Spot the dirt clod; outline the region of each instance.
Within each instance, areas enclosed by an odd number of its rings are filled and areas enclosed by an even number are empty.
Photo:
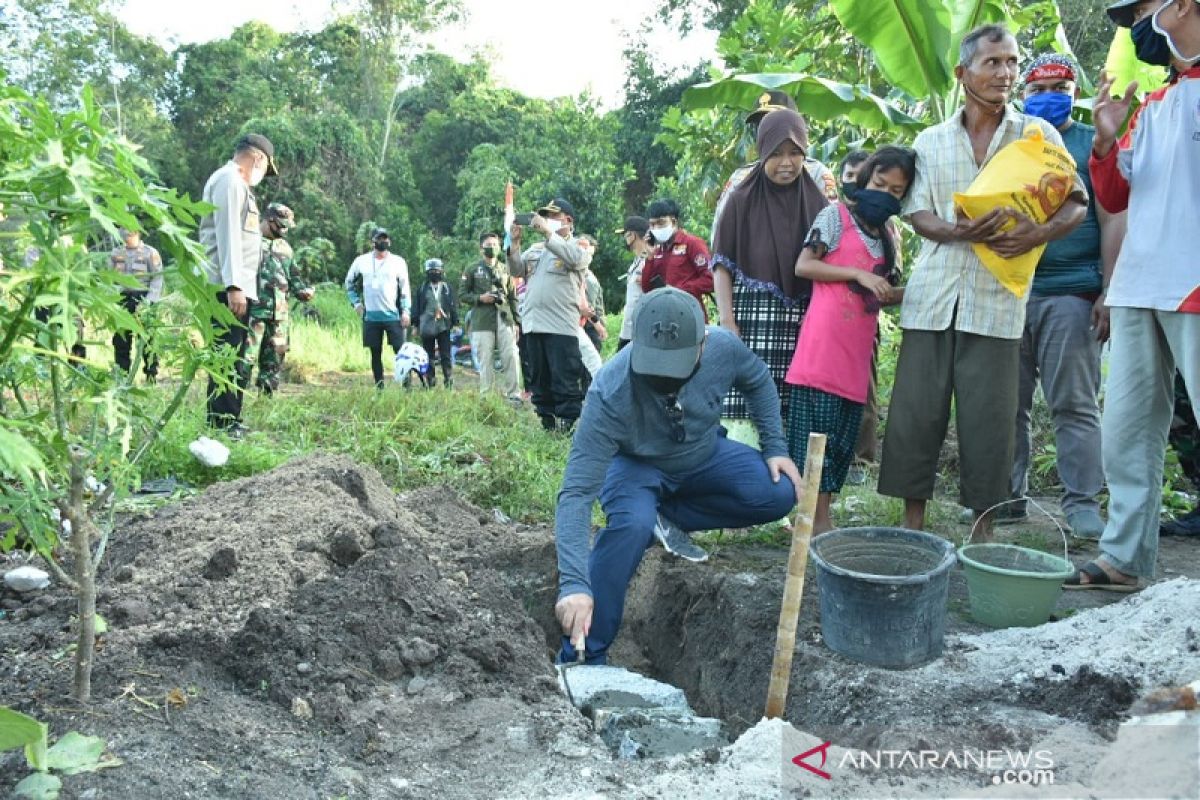
[[[214,552],[206,564],[202,574],[206,579],[214,581],[228,578],[237,570],[238,564],[237,552],[231,547],[222,547]]]
[[[366,551],[359,539],[351,533],[343,532],[335,536],[330,548],[330,556],[334,562],[340,566],[349,567],[360,559]]]

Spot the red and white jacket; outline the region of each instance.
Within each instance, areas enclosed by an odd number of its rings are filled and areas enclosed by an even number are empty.
[[[1200,313],[1200,66],[1193,66],[1168,85],[1153,91],[1131,117],[1127,132],[1103,159],[1092,153],[1089,164],[1094,193],[1099,204],[1110,214],[1128,210],[1127,232],[1107,295],[1108,306]]]

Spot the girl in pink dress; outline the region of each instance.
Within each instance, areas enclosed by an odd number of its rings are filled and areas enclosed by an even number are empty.
[[[826,433],[827,439],[819,496],[814,521],[815,534],[833,529],[830,513],[831,497],[842,489],[852,459],[870,379],[871,362],[881,305],[898,303],[902,296],[896,268],[896,245],[887,220],[898,213],[915,173],[915,153],[907,148],[885,146],[872,155],[861,167],[853,197],[823,209],[817,216],[796,266],[797,276],[813,280],[813,294],[786,378],[792,392],[786,427],[790,454],[797,464],[804,464],[809,433]]]

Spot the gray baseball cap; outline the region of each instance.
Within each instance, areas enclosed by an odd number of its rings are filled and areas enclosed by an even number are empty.
[[[694,370],[705,335],[705,317],[700,303],[688,293],[673,287],[666,287],[651,291],[638,302],[634,319],[631,348],[631,368],[635,373],[673,378],[688,378]]]

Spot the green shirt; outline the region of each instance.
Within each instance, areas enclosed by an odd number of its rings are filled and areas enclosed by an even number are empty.
[[[519,324],[515,283],[503,261],[498,260],[493,267],[482,261],[464,271],[461,278],[459,296],[460,302],[471,309],[470,323],[472,330],[496,332],[498,317],[508,325]],[[503,302],[496,304],[480,302],[480,297],[493,292],[503,297]]]

